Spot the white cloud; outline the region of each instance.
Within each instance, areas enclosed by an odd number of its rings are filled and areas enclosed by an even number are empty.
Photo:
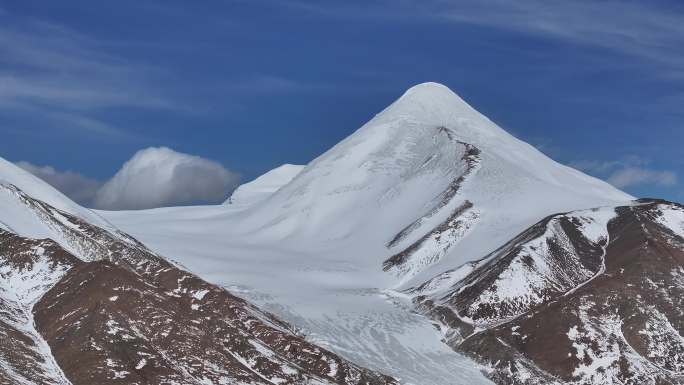
[[[94,197],[102,182],[85,176],[79,173],[71,171],[60,171],[50,166],[38,166],[26,161],[18,161],[16,165],[40,178],[66,195],[79,204],[87,206],[91,204]]]
[[[630,167],[618,170],[608,177],[606,181],[619,188],[623,188],[631,186],[649,183],[665,186],[671,186],[677,184],[677,176],[674,172],[668,171],[660,171],[637,167]]]
[[[196,156],[180,153],[164,147],[155,148],[151,147],[138,152],[106,183],[98,191],[94,200],[94,208],[118,210],[125,209],[140,209],[198,203],[216,203],[224,201],[231,191],[237,186],[239,175],[227,169],[216,162]]]

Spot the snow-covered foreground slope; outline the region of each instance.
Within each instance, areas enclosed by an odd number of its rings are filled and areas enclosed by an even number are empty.
[[[0,383],[15,385],[168,384],[305,385],[397,385],[396,379],[355,364],[326,349],[308,342],[290,325],[246,301],[179,268],[92,212],[73,203],[46,184],[7,162],[0,171],[0,264]],[[33,197],[23,190],[23,186],[51,203]]]
[[[438,336],[454,349],[477,359],[487,366],[486,373],[499,384],[534,385],[637,384],[677,384],[684,380],[684,320],[681,309],[684,296],[684,207],[664,201],[640,200],[623,205],[548,216],[484,258],[443,273],[403,295],[370,287],[362,290],[352,277],[360,272],[340,263],[337,269],[313,264],[314,254],[299,255],[245,245],[241,258],[258,258],[260,269],[248,267],[249,262],[240,260],[238,272],[219,262],[187,260],[196,268],[225,266],[225,270],[203,271],[203,275],[229,286],[231,281],[248,283],[232,289],[267,306],[302,328],[309,338],[345,356],[380,367],[415,384],[476,384],[483,380],[471,371],[476,365],[455,354],[438,354],[441,345],[433,337]],[[160,222],[150,222],[139,215],[137,226],[161,226],[156,235],[146,231],[153,243],[168,244],[162,233],[183,234],[172,226],[192,217],[201,218],[216,208],[195,208],[190,216],[181,209],[167,209],[153,215]],[[193,239],[197,245],[212,241],[194,234],[171,244],[181,254],[202,255],[220,244],[182,247]],[[427,320],[415,315],[405,297],[413,299],[420,312],[437,322],[438,329],[420,327]],[[237,250],[224,250],[229,259]],[[119,213],[123,217],[131,218],[130,213]]]
[[[345,255],[331,248],[306,251],[288,249],[272,244],[251,243],[240,237],[208,230],[221,225],[231,213],[223,207],[196,207],[192,208],[168,208],[139,212],[105,212],[109,219],[142,237],[144,242],[160,253],[167,253],[189,270],[212,282],[223,286],[298,327],[310,340],[364,366],[384,371],[398,378],[405,384],[425,385],[468,384],[488,384],[477,364],[452,350],[444,344],[428,318],[414,313],[409,299],[372,284],[368,280],[383,274],[380,265],[375,266],[376,272],[364,271],[345,260]]]
[[[545,216],[560,212],[619,204],[633,199],[605,183],[557,163],[512,136],[477,112],[444,86],[428,82],[413,88],[356,132],[306,166],[289,183],[261,194],[257,204],[170,208],[134,212],[100,212],[104,217],[208,280],[230,288],[298,326],[314,340],[353,360],[396,376],[408,383],[426,385],[486,382],[476,365],[445,345],[429,319],[411,312],[413,299],[399,290],[416,286],[471,261],[481,259]]]

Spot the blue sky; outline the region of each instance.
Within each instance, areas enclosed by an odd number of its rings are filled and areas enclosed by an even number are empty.
[[[102,2],[80,1],[0,1],[0,156],[10,160],[29,162],[29,167],[50,166],[58,174],[71,170],[71,177],[96,185],[110,179],[138,150],[159,145],[214,161],[248,180],[282,163],[306,163],[355,130],[412,85],[428,80],[444,83],[501,126],[560,161],[610,181],[636,196],[655,196],[684,202],[682,145],[684,137],[684,7],[673,1],[579,1],[505,0],[349,1],[132,1]]]

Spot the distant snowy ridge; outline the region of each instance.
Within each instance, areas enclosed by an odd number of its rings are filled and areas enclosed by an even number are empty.
[[[288,183],[301,172],[304,167],[303,165],[284,164],[262,175],[250,182],[240,185],[232,194],[225,204],[230,204],[249,205],[264,200]]]

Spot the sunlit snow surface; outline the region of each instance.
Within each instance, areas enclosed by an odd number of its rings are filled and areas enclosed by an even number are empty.
[[[216,207],[198,207],[194,208],[160,209],[147,212],[106,213],[113,219],[141,238],[145,243],[167,256],[171,256],[187,268],[272,312],[301,329],[309,340],[332,350],[353,361],[398,377],[408,384],[427,385],[463,383],[468,384],[488,383],[480,373],[477,365],[454,352],[440,341],[440,336],[427,318],[411,312],[408,300],[372,284],[374,275],[379,274],[345,260],[345,255],[337,250],[312,250],[308,252],[283,248],[273,245],[246,244],[243,240],[207,230],[213,220],[222,220],[227,211]]]
[[[415,87],[348,138],[306,166],[291,179],[262,177],[257,184],[269,189],[258,189],[259,199],[236,199],[233,205],[159,209],[134,212],[103,212],[99,213],[152,248],[212,282],[218,283],[299,327],[310,339],[356,362],[397,377],[408,384],[434,385],[487,383],[478,366],[443,345],[440,334],[428,319],[413,313],[409,297],[399,294],[401,290],[424,282],[442,273],[488,254],[542,218],[554,213],[622,203],[633,198],[600,181],[554,162],[530,146],[514,138],[465,103],[444,86],[429,82]],[[382,271],[382,261],[433,229],[467,199],[477,214],[470,217],[467,231],[458,237],[447,253],[414,271],[405,279]],[[441,207],[440,199],[451,184],[466,172],[464,143],[478,148],[478,169],[460,181],[458,192]],[[390,251],[386,245],[396,234],[436,207],[440,208]]]

